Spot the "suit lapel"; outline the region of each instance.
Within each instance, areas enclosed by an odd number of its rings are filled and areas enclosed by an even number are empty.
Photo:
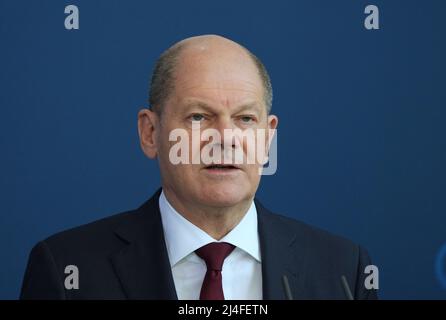
[[[125,224],[121,225],[115,232],[118,237],[126,242],[126,246],[120,251],[111,256],[111,262],[121,283],[126,296],[130,299],[164,299],[171,300],[177,298],[169,261],[167,252],[159,209],[158,200],[160,193],[160,189],[156,194],[142,206],[138,210],[134,217]]]
[[[282,276],[286,275],[290,284],[291,291],[294,299],[300,299],[304,298],[305,274],[305,265],[307,252],[307,248],[301,240],[301,235],[295,233],[292,229],[288,227],[286,219],[272,214],[266,209],[256,200],[256,205],[258,216],[258,226],[260,243],[262,260],[263,299],[268,300],[286,299],[282,282]],[[296,256],[295,252],[300,254]]]

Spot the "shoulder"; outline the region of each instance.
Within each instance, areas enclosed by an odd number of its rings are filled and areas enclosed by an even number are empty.
[[[58,232],[48,237],[43,241],[50,245],[54,246],[60,243],[74,243],[78,245],[93,245],[99,241],[100,243],[102,239],[108,239],[112,237],[115,229],[124,224],[136,219],[139,211],[135,210],[128,211],[119,213],[85,224]]]
[[[300,220],[283,215],[284,214],[273,213],[265,209],[262,211],[260,220],[263,220],[267,227],[274,228],[285,234],[294,234],[296,238],[295,240],[306,241],[308,245],[315,247],[320,247],[326,250],[333,249],[354,251],[358,249],[358,245],[345,237],[335,234],[318,227],[310,225]]]
[[[313,265],[316,270],[326,268],[332,268],[342,270],[348,269],[352,272],[355,272],[359,265],[369,260],[367,251],[361,246],[347,238],[308,224],[299,220],[288,217],[284,215],[271,212],[260,205],[258,210],[259,218],[259,233],[264,242],[271,241],[278,241],[291,250],[290,253],[300,257],[304,256],[308,265]]]

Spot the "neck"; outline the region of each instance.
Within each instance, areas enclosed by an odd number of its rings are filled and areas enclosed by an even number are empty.
[[[163,191],[168,201],[176,211],[189,221],[215,239],[220,240],[234,228],[243,218],[247,212],[252,202],[253,198],[240,202],[233,206],[225,207],[221,207],[209,206],[193,203],[187,200],[179,199],[176,194],[167,188],[163,188]]]

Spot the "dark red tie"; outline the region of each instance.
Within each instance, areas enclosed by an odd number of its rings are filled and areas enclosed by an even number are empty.
[[[235,247],[229,243],[221,242],[222,243],[214,242],[206,245],[196,250],[196,254],[206,262],[207,270],[202,286],[200,294],[200,300],[224,300],[224,295],[222,285],[222,274],[221,274],[223,263],[226,257],[233,251]]]

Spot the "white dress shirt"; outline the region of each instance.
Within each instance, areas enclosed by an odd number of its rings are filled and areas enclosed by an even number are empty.
[[[257,223],[257,211],[253,202],[248,211],[235,228],[228,233],[225,237],[218,241],[186,219],[172,207],[162,191],[159,200],[159,204],[167,249],[178,299],[183,300],[199,300],[201,287],[207,270],[205,262],[195,254],[195,250],[212,242],[228,242],[236,247],[224,261],[222,272],[222,285],[225,299],[232,300],[250,299],[255,300],[262,299],[262,280],[261,259]]]

